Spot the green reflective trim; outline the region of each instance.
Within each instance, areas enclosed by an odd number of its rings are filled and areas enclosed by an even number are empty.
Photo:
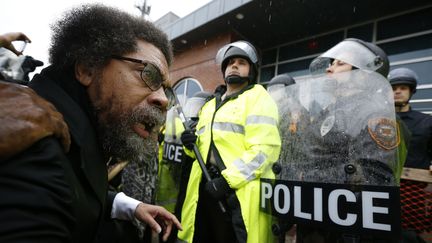
[[[248,116],[246,120],[246,125],[253,124],[267,124],[277,126],[277,122],[274,118],[266,116],[252,115],[250,116]]]
[[[245,131],[244,126],[238,124],[227,122],[217,122],[213,123],[213,129],[230,132],[242,134],[245,134]]]

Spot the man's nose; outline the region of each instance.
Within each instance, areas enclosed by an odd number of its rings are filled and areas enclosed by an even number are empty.
[[[231,65],[231,68],[238,68],[238,63],[237,62],[233,62]]]
[[[152,92],[148,97],[148,103],[153,106],[155,106],[161,109],[162,110],[166,110],[168,105],[168,99],[164,91],[164,88],[162,87],[157,90]]]

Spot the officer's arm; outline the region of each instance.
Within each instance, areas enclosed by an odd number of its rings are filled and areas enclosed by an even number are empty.
[[[222,174],[227,181],[231,188],[236,189],[241,187],[250,181],[256,178],[260,178],[262,174],[271,169],[271,165],[277,160],[280,152],[281,141],[278,129],[278,114],[277,107],[272,98],[266,93],[258,97],[254,97],[254,99],[250,99],[252,103],[248,105],[251,109],[246,118],[244,142],[246,149],[242,155],[234,161],[230,167],[222,171]]]

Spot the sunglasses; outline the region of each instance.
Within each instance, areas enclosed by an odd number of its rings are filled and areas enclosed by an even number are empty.
[[[123,61],[128,61],[136,63],[143,64],[144,66],[143,70],[141,71],[140,76],[142,80],[152,91],[156,91],[161,88],[163,83],[163,79],[160,70],[153,64],[142,60],[114,55],[111,58]],[[175,98],[173,90],[169,87],[163,87],[165,94],[168,99],[168,105],[167,109],[171,108],[175,103]]]

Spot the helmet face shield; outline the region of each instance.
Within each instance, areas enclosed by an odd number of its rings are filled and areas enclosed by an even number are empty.
[[[198,114],[202,106],[205,104],[206,100],[204,97],[192,97],[188,99],[184,108],[184,111],[185,117],[189,119],[198,118]]]
[[[376,55],[371,51],[360,43],[353,41],[343,41],[338,44],[321,55],[312,61],[309,68],[312,75],[317,75],[325,73],[327,68],[331,65],[331,62],[335,59],[342,61],[362,70],[375,71],[380,68],[383,64],[380,57]]]
[[[198,118],[198,114],[203,105],[207,102],[207,100],[211,95],[211,93],[203,91],[199,91],[194,94],[194,96],[188,99],[187,100],[183,110],[186,118],[191,119]]]

